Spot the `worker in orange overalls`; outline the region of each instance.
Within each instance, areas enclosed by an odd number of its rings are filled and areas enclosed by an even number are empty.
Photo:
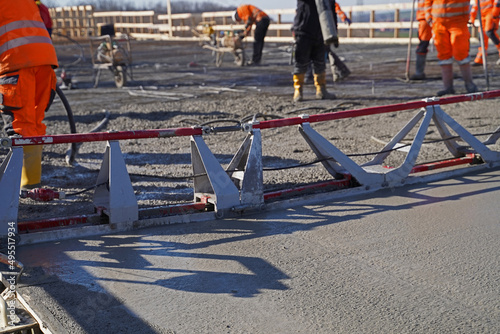
[[[432,37],[432,30],[425,18],[425,0],[418,0],[418,5],[417,9],[416,18],[418,21],[418,35],[419,43],[416,49],[416,69],[414,74],[410,78],[410,80],[425,80],[425,73],[426,57],[428,52],[428,48],[430,41]]]
[[[487,56],[488,44],[488,37],[494,43],[499,53],[500,58],[500,40],[497,31],[499,27],[499,19],[498,14],[500,2],[497,0],[480,0],[480,4],[481,16],[483,31],[484,51]],[[483,64],[483,58],[482,60],[483,52],[481,46],[479,46],[473,65],[479,66]],[[475,0],[471,8],[470,17],[470,22],[473,24],[477,16],[478,10],[476,1]],[[496,7],[496,14],[494,17],[494,10]]]
[[[469,18],[469,0],[425,0],[426,14],[426,20],[432,28],[439,66],[441,66],[442,78],[444,86],[443,90],[437,92],[438,96],[455,93],[453,85],[453,61],[455,60],[458,64],[468,93],[477,92],[477,86],[473,83],[469,52],[470,46],[470,33],[467,25]]]
[[[267,33],[270,22],[270,19],[267,14],[255,6],[246,4],[238,7],[233,14],[233,22],[245,22],[245,29],[243,37],[250,35],[254,23],[256,26],[254,33],[253,54],[252,59],[247,65],[260,65],[261,61],[264,44],[264,40]]]
[[[55,96],[56,78],[54,71],[58,64],[55,50],[47,30],[42,20],[36,3],[32,0],[18,0],[14,1],[0,1],[0,112],[7,135],[33,136],[44,135],[47,127],[43,123],[44,116]],[[39,186],[41,179],[41,167],[42,145],[24,147],[21,187],[26,190]]]

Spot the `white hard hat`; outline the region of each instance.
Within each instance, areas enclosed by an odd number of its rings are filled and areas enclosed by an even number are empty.
[[[232,19],[235,23],[236,22],[240,21],[240,18],[238,14],[237,10],[235,10],[232,15]]]

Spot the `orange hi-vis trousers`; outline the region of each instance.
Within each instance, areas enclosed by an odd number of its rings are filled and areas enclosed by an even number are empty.
[[[18,134],[22,136],[33,136],[44,135],[46,132],[46,127],[43,121],[46,112],[50,106],[55,95],[56,81],[56,77],[53,69],[51,65],[43,65],[41,66],[29,67],[0,75],[0,111],[5,124],[5,130],[8,135]]]

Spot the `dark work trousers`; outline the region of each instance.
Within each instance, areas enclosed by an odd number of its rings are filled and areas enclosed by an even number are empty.
[[[254,38],[253,51],[252,62],[255,64],[259,64],[261,61],[264,44],[264,40],[271,20],[267,17],[263,17],[259,22],[256,22],[256,27],[254,33]]]
[[[310,37],[301,35],[297,35],[295,41],[295,62],[294,67],[293,74],[299,74],[306,73],[308,66],[312,63],[313,72],[316,74],[320,74],[325,72],[325,48],[323,40],[311,39]]]

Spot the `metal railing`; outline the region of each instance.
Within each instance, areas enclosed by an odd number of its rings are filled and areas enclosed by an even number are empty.
[[[127,11],[95,12],[92,6],[81,6],[50,8],[54,23],[54,31],[74,39],[85,39],[92,36],[97,36],[102,25],[113,24],[117,33],[125,33],[137,39],[174,40],[198,40],[200,37],[193,33],[193,30],[201,32],[203,28],[203,23],[210,21],[216,33],[231,30],[243,30],[243,25],[233,23],[231,19],[232,11],[209,12],[199,13],[158,14],[153,11]],[[343,43],[408,43],[409,30],[412,25],[410,20],[412,7],[412,3],[390,3],[392,4],[357,6],[343,6],[343,10],[352,21],[351,25],[339,23],[338,30]],[[291,30],[293,18],[295,14],[295,7],[285,9],[263,9],[273,19],[265,40],[272,42],[292,42]],[[418,22],[414,21],[413,25],[415,40],[417,35]],[[60,36],[54,35],[54,41],[63,40]]]

